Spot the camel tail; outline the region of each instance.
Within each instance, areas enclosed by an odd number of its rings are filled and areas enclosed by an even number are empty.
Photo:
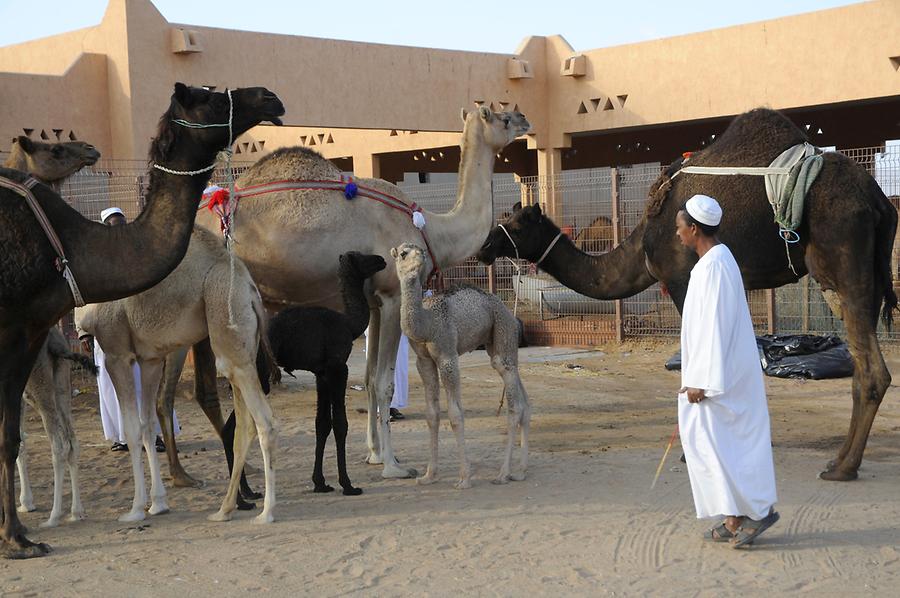
[[[268,337],[268,325],[267,318],[262,306],[261,300],[253,302],[254,312],[257,318],[258,329],[259,333],[259,342],[256,360],[256,367],[259,380],[264,393],[268,395],[271,390],[271,386],[280,383],[281,379],[281,374],[274,356]],[[254,288],[254,292],[258,295],[258,291]]]
[[[876,252],[875,279],[881,292],[878,301],[882,303],[881,318],[890,332],[893,318],[893,311],[898,308],[898,299],[893,289],[892,255],[898,220],[897,210],[873,179],[870,184],[877,190],[879,202],[878,212],[880,217],[875,230],[875,248]]]
[[[91,358],[80,353],[75,353],[70,350],[66,341],[62,334],[52,328],[48,338],[47,350],[49,354],[55,360],[64,359],[79,365],[94,376],[98,376],[99,370]]]

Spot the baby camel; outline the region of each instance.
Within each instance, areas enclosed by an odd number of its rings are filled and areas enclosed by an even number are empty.
[[[80,499],[78,465],[79,448],[75,434],[71,411],[70,362],[75,362],[96,375],[97,370],[92,361],[85,356],[71,351],[65,338],[57,327],[52,327],[49,332],[47,339],[39,354],[24,392],[24,397],[28,405],[37,410],[41,417],[44,429],[50,441],[54,479],[53,505],[48,519],[40,527],[56,527],[62,516],[64,465],[69,469],[72,496],[69,521],[76,521],[84,518],[84,510]],[[23,428],[17,465],[21,483],[19,512],[30,512],[35,510],[27,467],[26,436]]]
[[[353,487],[346,468],[346,440],[348,425],[344,403],[348,374],[347,361],[352,350],[353,341],[361,335],[369,323],[370,309],[364,291],[365,280],[387,267],[382,256],[349,252],[340,256],[339,274],[344,310],[343,314],[323,307],[296,307],[283,310],[271,319],[268,331],[269,342],[277,363],[289,374],[296,369],[315,373],[317,394],[315,466],[312,477],[315,492],[330,492],[334,489],[325,482],[323,471],[324,448],[329,434],[334,430],[339,480],[344,495],[360,495],[361,489]],[[227,437],[225,443],[227,452],[229,444]],[[230,428],[231,417],[225,429]]]
[[[525,478],[528,456],[528,435],[531,407],[518,373],[518,352],[519,330],[517,320],[499,298],[474,287],[457,287],[422,299],[422,282],[430,265],[423,249],[413,244],[405,243],[390,251],[394,258],[401,289],[401,326],[417,356],[417,367],[425,388],[427,417],[431,438],[431,455],[426,473],[416,481],[421,484],[433,483],[436,477],[438,452],[439,412],[439,377],[447,394],[449,419],[456,436],[461,461],[458,488],[470,488],[471,469],[465,456],[463,411],[461,401],[458,355],[474,350],[483,343],[494,367],[504,381],[503,395],[507,401],[508,438],[504,460],[495,483],[506,483],[510,480],[520,481]],[[520,473],[510,473],[511,456],[517,430],[521,430]]]

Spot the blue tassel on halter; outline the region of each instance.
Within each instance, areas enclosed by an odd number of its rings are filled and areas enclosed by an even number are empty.
[[[344,194],[347,200],[352,200],[357,194],[358,190],[358,186],[354,182],[350,182],[345,185],[344,190]]]

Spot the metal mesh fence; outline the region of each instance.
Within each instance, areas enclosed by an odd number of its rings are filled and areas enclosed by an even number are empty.
[[[628,337],[676,336],[680,329],[680,318],[672,303],[656,284],[636,295],[618,302],[593,300],[567,288],[525,261],[499,260],[489,268],[472,258],[444,272],[447,283],[469,283],[498,294],[520,316],[539,341],[590,345]],[[560,201],[563,210],[558,224],[585,253],[600,254],[611,250],[616,239],[623,240],[642,219],[649,188],[661,170],[658,162],[616,168],[596,168],[563,172],[556,178],[520,177],[510,174],[498,174],[493,177],[492,196],[494,218],[501,220],[517,201],[524,204],[545,203],[552,191]],[[84,216],[97,220],[102,209],[114,205],[122,208],[130,220],[143,210],[149,180],[145,161],[102,161],[81,171],[60,185],[61,195]],[[771,291],[749,291],[748,300],[757,332],[844,334],[843,323],[832,314],[816,282],[806,277],[800,282]],[[881,147],[839,150],[865,167],[898,208],[900,204],[900,144]],[[457,183],[400,183],[407,197],[429,211],[447,212],[456,201]],[[893,264],[894,279],[900,281],[900,246],[895,245]],[[77,346],[70,316],[63,320],[64,331]],[[900,332],[879,331],[883,339],[900,339]],[[251,163],[235,163],[235,174],[240,175]],[[217,169],[212,180],[224,181],[224,173]],[[614,230],[617,215],[619,230]]]

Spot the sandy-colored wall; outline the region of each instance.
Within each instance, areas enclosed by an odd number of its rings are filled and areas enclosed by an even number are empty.
[[[880,0],[797,16],[642,43],[582,52],[586,69],[584,76],[570,77],[559,73],[563,60],[576,53],[560,36],[528,38],[510,55],[402,47],[169,24],[149,0],[111,0],[103,20],[97,27],[0,49],[0,70],[18,74],[0,74],[6,114],[0,114],[0,133],[20,129],[25,119],[61,120],[61,127],[86,129],[84,118],[106,120],[105,155],[118,158],[142,158],[176,80],[220,88],[263,85],[278,93],[287,106],[286,124],[332,135],[333,143],[317,148],[331,156],[351,156],[449,145],[446,133],[430,139],[428,131],[460,131],[459,109],[482,101],[498,108],[518,105],[534,126],[529,148],[566,147],[573,133],[679,122],[733,114],[758,105],[786,108],[900,95],[900,72],[890,58],[900,56],[900,0]],[[261,151],[299,142],[306,129],[262,127],[247,138],[264,141]],[[178,26],[199,32],[202,53],[173,54],[170,33]],[[95,65],[87,77],[75,80],[69,73],[82,51],[106,56],[105,82]],[[514,55],[531,63],[533,79],[508,79],[507,60]],[[53,93],[55,83],[34,73],[66,74],[63,95]],[[75,98],[85,98],[83,110],[65,106]],[[420,133],[388,136],[391,129]]]

